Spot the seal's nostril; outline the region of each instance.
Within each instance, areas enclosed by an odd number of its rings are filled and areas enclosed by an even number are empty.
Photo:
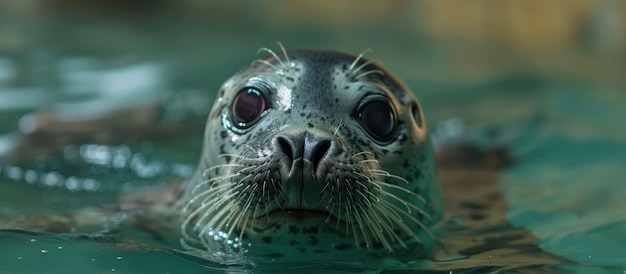
[[[305,164],[305,170],[309,168],[311,172],[316,172],[321,164],[331,152],[333,150],[332,139],[325,137],[315,135],[309,132],[303,132],[291,135],[283,134],[276,137],[274,143],[276,150],[281,152],[287,161],[285,163],[290,170],[299,169],[298,166]]]
[[[277,139],[280,148],[284,154],[289,160],[289,165],[290,167],[292,162],[293,164],[294,159],[294,152],[292,148],[292,143],[286,138],[282,136],[277,137]]]
[[[310,159],[313,165],[314,170],[317,170],[319,164],[327,153],[328,153],[331,147],[331,141],[329,140],[320,140],[320,141],[313,143],[313,146],[309,149],[311,149],[311,151],[309,155],[311,155],[311,159]],[[305,155],[307,154],[306,152]]]

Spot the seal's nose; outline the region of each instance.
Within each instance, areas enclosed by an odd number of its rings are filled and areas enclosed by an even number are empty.
[[[282,190],[286,199],[282,205],[283,208],[302,209],[309,209],[318,210],[323,208],[319,195],[322,191],[324,187],[329,164],[333,156],[339,152],[338,146],[332,135],[323,135],[323,133],[316,133],[306,131],[293,134],[287,133],[278,134],[273,140],[274,153],[280,156],[280,164],[283,171],[286,171],[282,175]]]
[[[315,135],[310,132],[306,131],[293,135],[284,134],[276,136],[277,150],[283,153],[288,160],[288,162],[290,177],[295,174],[292,172],[299,172],[299,165],[302,165],[302,172],[311,172],[316,175],[321,163],[329,156],[334,148],[331,138],[324,137]]]

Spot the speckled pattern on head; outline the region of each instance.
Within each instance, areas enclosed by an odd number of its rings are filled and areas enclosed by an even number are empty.
[[[427,135],[425,122],[419,103],[407,87],[387,71],[362,57],[332,51],[302,50],[279,54],[264,48],[270,55],[267,59],[257,60],[227,80],[220,89],[206,124],[204,145],[198,170],[186,184],[182,202],[183,222],[182,227],[184,244],[190,249],[214,260],[245,258],[259,261],[336,260],[350,260],[367,256],[391,256],[408,253],[418,255],[434,242],[433,227],[440,221],[443,210],[435,171],[433,150]]]

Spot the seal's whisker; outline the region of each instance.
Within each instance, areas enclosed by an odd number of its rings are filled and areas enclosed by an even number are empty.
[[[234,174],[224,175],[216,177],[202,181],[203,184],[210,184],[217,181],[225,180],[236,177],[241,176],[241,175],[236,173]]]
[[[327,193],[326,191],[330,184],[331,185],[329,182],[326,182],[324,186],[320,192],[318,192],[318,196],[319,195],[323,193],[324,193],[324,197],[323,195],[322,197],[322,199],[323,201],[325,196],[326,197],[328,195],[328,191]]]
[[[385,204],[395,211],[403,215],[408,218],[416,224],[424,231],[428,234],[431,239],[435,240],[434,236],[428,227],[421,221],[411,214],[402,210],[393,204],[387,201],[381,200],[381,204]],[[412,234],[419,242],[419,239],[416,234],[415,235],[411,229],[407,227],[407,231],[405,232]],[[402,224],[400,221],[398,224]]]
[[[216,157],[221,158],[230,157],[242,160],[253,161],[258,160],[255,158],[250,158],[246,157],[236,154],[221,154]]]
[[[221,215],[216,215],[211,221],[207,223],[207,226],[211,226],[214,231],[222,232],[223,226],[229,226],[232,228],[236,227],[236,225],[232,223],[237,220],[238,217],[245,213],[239,209],[236,203],[233,202],[228,204],[228,205],[218,212]],[[233,231],[225,232],[226,237],[230,237]],[[221,217],[225,214],[225,217]]]
[[[206,177],[210,171],[217,169],[232,167],[240,167],[245,165],[239,164],[222,164],[218,165],[212,166],[208,168],[203,172],[203,176]]]
[[[232,206],[234,206],[234,203],[230,203],[230,206],[226,206],[216,211],[214,215],[206,222],[198,223],[194,228],[200,237],[205,238],[200,235],[205,233],[207,230],[220,233],[221,227],[224,222],[228,222],[233,215],[231,211]]]
[[[362,155],[373,155],[374,153],[370,151],[361,151],[363,152],[356,153],[351,157],[355,158]]]
[[[404,220],[400,217],[395,217],[397,218],[389,219],[398,227],[403,231],[410,237],[413,238],[419,242],[421,242],[417,234],[415,234],[411,228],[407,226],[407,225]],[[397,208],[394,208],[392,204],[385,202],[379,204],[379,206],[375,209],[381,212],[381,214],[388,214],[392,212],[396,212]],[[390,216],[394,216],[393,213],[392,215],[388,215]]]
[[[328,223],[330,219],[333,215],[333,213],[332,213],[335,207],[335,205],[333,202],[333,198],[332,195],[326,204],[324,208],[325,211],[328,212],[328,215],[324,222],[327,223]],[[340,221],[336,222],[339,223],[339,222]]]
[[[278,55],[272,50],[266,47],[262,47],[257,50],[257,54],[261,53],[262,52],[266,52],[275,58],[280,64],[283,68],[286,67],[284,63]]]
[[[251,152],[255,154],[258,154],[258,150],[254,148],[248,144],[246,144],[242,147],[249,149],[250,151]]]
[[[346,234],[350,233],[348,232],[349,228],[352,228],[352,232],[354,240],[355,247],[357,248],[357,251],[359,251],[361,250],[361,246],[359,243],[359,239],[357,231],[357,225],[351,224],[353,225],[347,226],[346,227]]]
[[[230,189],[231,189],[231,187],[226,185],[227,186],[221,185],[223,186],[216,187],[212,189],[204,190],[203,192],[196,194],[195,198],[188,201],[185,205],[182,210],[186,212],[197,203],[196,201],[202,200],[200,203],[201,206],[204,206],[206,203],[208,201],[215,197],[218,197],[227,191],[223,190]],[[236,188],[232,188],[234,190],[236,190]]]
[[[394,241],[399,243],[403,248],[407,247],[403,239],[395,232],[393,228],[393,224],[400,220],[399,218],[394,220],[393,220],[389,217],[392,216],[387,208],[379,204],[379,205],[372,209],[375,211],[379,212],[381,214],[375,214],[373,215],[380,216],[384,216],[386,220],[383,220],[379,218],[379,220],[384,227],[387,232],[387,233]],[[393,249],[389,249],[389,251],[393,251]],[[396,226],[400,226],[397,223]]]
[[[344,124],[342,120],[340,120],[338,125],[337,128],[333,131],[333,135],[336,136],[340,129]]]
[[[396,220],[401,218],[400,217],[400,216],[391,212],[385,211],[382,210],[380,203],[376,203],[375,205],[371,207],[374,213],[375,212],[379,212],[382,214],[377,214],[375,215],[384,217],[385,223],[387,223],[389,226],[390,231],[393,227],[393,225],[394,221],[392,221],[392,217],[396,217]],[[383,221],[382,218],[381,221]]]
[[[385,76],[384,72],[376,69],[377,70],[372,70],[364,72],[354,77],[355,80],[359,79],[372,74],[378,74],[382,76]]]
[[[365,193],[368,197],[366,198],[371,201],[373,200],[373,201],[377,202],[379,199],[376,194],[369,189],[365,184],[359,181],[357,181],[360,186],[363,187],[364,195]]]
[[[351,71],[352,73],[352,75],[356,75],[356,73],[357,73],[367,66],[372,64],[374,62],[370,60],[369,60],[363,63],[362,64]]]
[[[379,164],[379,161],[375,159],[365,159],[367,160],[363,160],[359,161],[359,164],[363,164],[372,163]]]
[[[238,218],[231,224],[231,227],[227,235],[231,235],[235,228],[238,227],[241,229],[240,236],[239,234],[239,239],[243,239],[243,234],[245,230],[246,224],[247,223],[249,219],[244,217],[249,210],[251,203],[252,205],[252,199],[250,195],[245,203],[244,207],[240,210],[240,213]],[[257,186],[258,185],[255,185],[252,190],[252,191],[256,190]],[[244,220],[244,222],[240,227],[241,220]]]
[[[407,180],[404,178],[403,177],[392,174],[387,171],[378,169],[367,169],[367,171],[373,174],[383,176],[385,177],[397,179],[407,184],[409,184],[408,180]]]
[[[283,200],[283,201],[288,200],[287,198],[283,192],[281,188],[275,186],[277,185],[281,185],[281,183],[280,181],[276,182],[272,176],[271,180],[273,188],[274,186],[274,191],[278,192],[280,196]],[[277,204],[282,210],[282,207],[278,201],[277,200]],[[276,199],[277,199],[276,195],[275,198]]]
[[[375,181],[375,184],[380,187],[379,190],[382,191],[382,187],[386,187],[396,189],[401,191],[416,198],[422,202],[422,203],[426,203],[426,199],[417,193],[411,191],[405,188],[392,184],[387,183],[380,181]],[[387,191],[384,192],[388,193]]]
[[[238,200],[240,200],[243,196],[247,194],[249,189],[254,187],[256,185],[252,185],[248,184],[240,191],[238,191],[236,198]],[[245,185],[239,182],[236,184],[240,186]]]
[[[363,203],[357,203],[359,208],[362,213],[363,218],[369,226],[367,226],[369,233],[373,236],[375,240],[382,244],[386,248],[390,248],[390,245],[382,231],[385,230],[381,227],[379,222],[375,220],[374,216],[370,214],[369,215],[370,211],[365,209]]]
[[[227,185],[222,185],[214,188],[207,189],[200,193],[196,195],[196,197],[188,202],[186,205],[191,206],[195,205],[197,200],[201,200],[200,202],[200,206],[205,207],[209,205],[217,205],[219,201],[225,199],[226,195],[235,194],[241,186],[232,187]]]
[[[218,199],[209,204],[209,203],[201,205],[197,210],[193,212],[193,215],[199,215],[202,217],[198,220],[197,220],[195,228],[203,223],[207,218],[211,218],[207,224],[212,225],[214,220],[219,219],[225,210],[229,210],[228,207],[224,206],[224,202],[230,202],[226,205],[233,203],[229,200],[237,193],[230,193],[225,195],[220,195]],[[201,210],[205,214],[199,214]],[[221,207],[219,211],[214,210]]]
[[[195,185],[191,192],[192,194],[196,194],[196,191],[205,187],[205,186],[217,181],[224,180],[231,178],[231,176],[239,176],[235,174],[227,174],[225,175],[214,177],[210,179],[200,181],[199,183]]]
[[[289,65],[291,65],[291,61],[285,48],[281,42],[279,41],[276,43],[282,51],[285,58],[286,63]]]
[[[407,212],[411,214],[411,208],[418,211],[418,213],[422,214],[423,215],[430,220],[431,218],[423,209],[418,206],[399,197],[389,192],[381,190],[379,190],[383,195],[388,196],[396,200],[401,203],[407,208]]]
[[[248,218],[243,218],[243,215],[240,219],[243,219],[244,221],[242,225],[240,226],[240,230],[241,230],[239,235],[239,239],[243,239],[243,236],[246,229],[247,224],[250,219]],[[249,204],[245,207],[247,208],[249,205]],[[239,222],[238,223],[241,221],[239,219]],[[251,225],[252,227],[252,224]]]
[[[220,220],[223,216],[229,212],[229,206],[224,206],[216,211],[216,205],[211,205],[206,208],[202,208],[205,213],[200,215],[198,211],[193,217],[201,216],[195,223],[192,228],[195,232],[199,238],[205,238],[201,236],[208,230],[215,230],[214,223],[218,220]],[[224,199],[222,199],[222,203],[225,202],[232,204],[232,202],[227,201]],[[211,214],[207,214],[206,212],[211,212]]]
[[[371,182],[372,180],[372,178],[366,175],[359,172],[353,171],[352,174],[363,177],[367,182]]]
[[[368,211],[372,213],[371,214],[372,222],[377,224],[378,228],[377,236],[379,240],[383,245],[388,252],[393,252],[394,250],[391,244],[385,235],[385,231],[389,237],[391,241],[399,243],[403,248],[406,248],[406,245],[402,239],[393,229],[393,222],[384,213],[383,215],[381,211],[377,212],[374,207]],[[385,218],[383,219],[381,218],[381,214]]]
[[[364,238],[364,240],[368,249],[368,250],[372,250],[373,245],[369,236],[369,233],[366,232],[366,228],[371,229],[371,227],[367,225],[366,224],[359,213],[359,210],[356,209],[355,203],[351,203],[351,207],[354,213],[355,219],[356,220],[359,227],[361,233]]]
[[[216,201],[216,198],[221,199],[221,197],[227,192],[223,191],[216,191],[216,192],[204,194],[206,196],[198,196],[198,200],[203,199],[199,202],[201,207],[206,207],[212,204],[214,205]],[[196,204],[191,204],[189,206],[193,206]]]
[[[356,188],[356,192],[362,197],[363,197],[363,200],[361,201],[365,201],[369,208],[370,207],[372,206],[371,202],[370,202],[368,197],[361,191],[357,189]]]
[[[368,49],[363,50],[355,59],[350,65],[348,68],[349,71],[353,71],[356,66],[357,63],[362,59],[365,54],[369,52],[373,52],[374,51],[370,48],[366,48]]]

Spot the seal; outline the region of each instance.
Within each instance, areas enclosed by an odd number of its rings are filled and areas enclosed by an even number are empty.
[[[440,190],[437,182],[434,156],[420,104],[406,85],[388,71],[363,57],[364,52],[357,56],[333,51],[301,50],[287,53],[279,43],[283,53],[277,54],[267,47],[259,50],[269,54],[269,58],[257,60],[228,79],[221,87],[207,121],[201,159],[194,175],[184,185],[181,201],[183,245],[207,256],[228,260],[245,256],[253,259],[298,260],[349,260],[365,256],[387,256],[403,253],[415,254],[424,250],[435,241],[435,228],[441,219],[443,211]]]

